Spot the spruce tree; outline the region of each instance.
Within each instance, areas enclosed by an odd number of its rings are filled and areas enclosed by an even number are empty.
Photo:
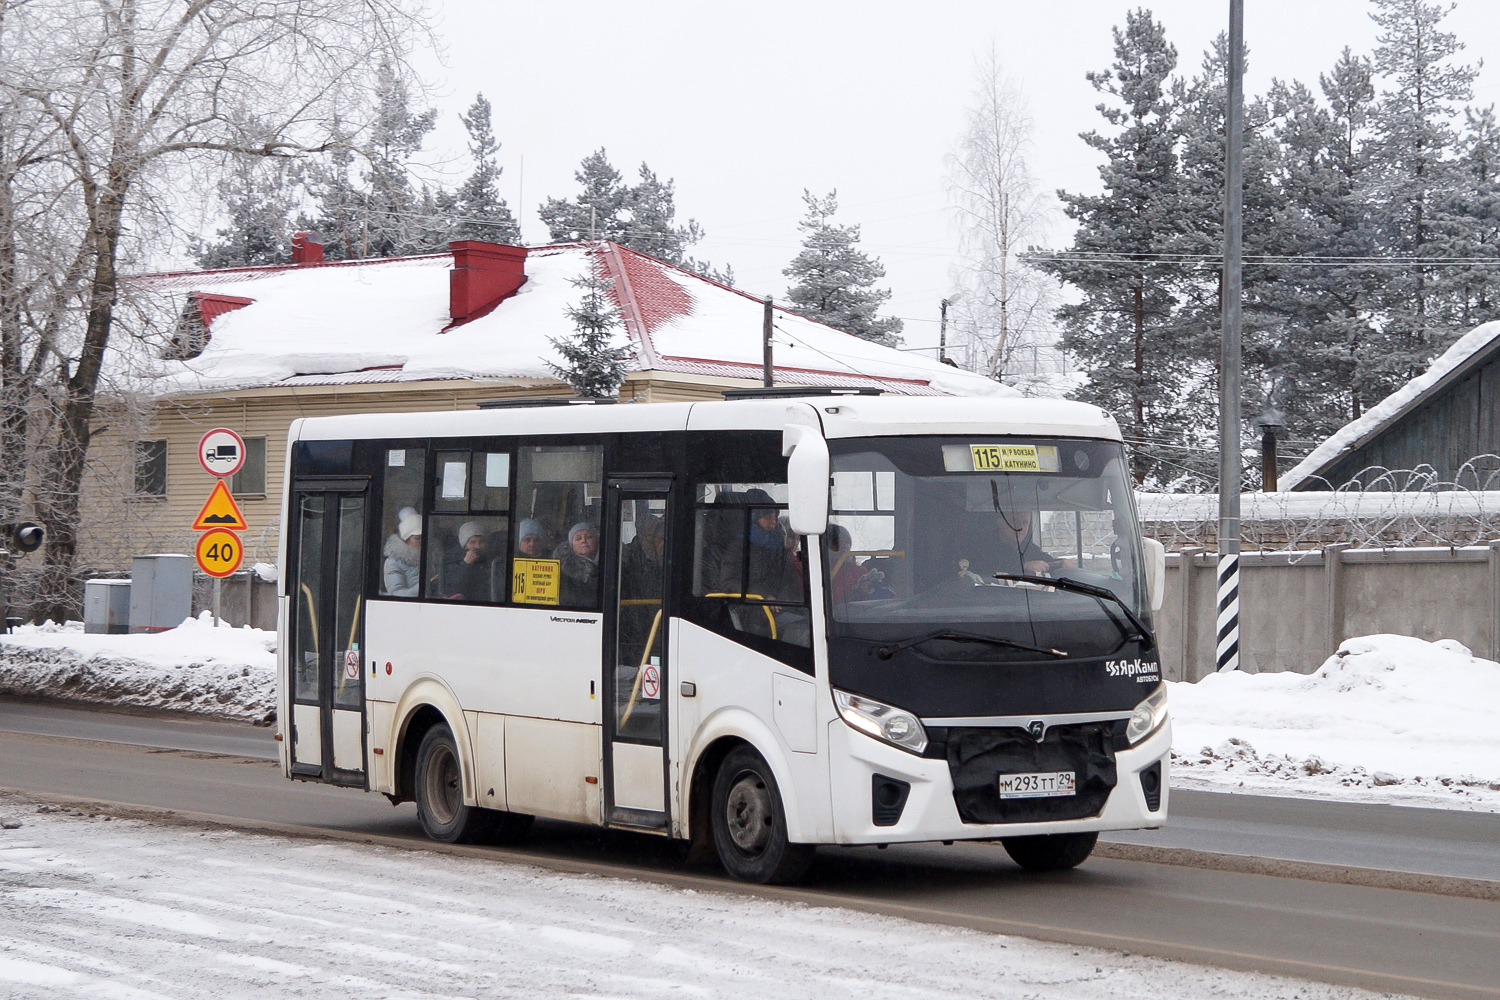
[[[1097,106],[1111,131],[1083,133],[1084,142],[1107,157],[1100,170],[1104,191],[1097,196],[1059,192],[1066,214],[1079,224],[1067,256],[1033,258],[1044,270],[1072,286],[1079,299],[1057,310],[1064,329],[1063,345],[1089,379],[1074,395],[1115,413],[1132,443],[1184,443],[1193,425],[1191,359],[1179,343],[1174,318],[1178,269],[1170,257],[1180,228],[1176,111],[1168,86],[1178,54],[1148,10],[1129,12],[1124,29],[1114,28],[1114,61],[1109,69],[1086,76],[1097,90],[1112,99]],[[1181,478],[1181,463],[1137,448],[1133,457],[1136,480],[1165,484]]]
[[[609,299],[613,282],[592,273],[570,282],[584,293],[579,304],[567,307],[566,314],[575,327],[575,332],[567,338],[548,338],[563,360],[563,365],[547,362],[549,368],[583,398],[610,398],[616,396],[625,376],[631,349],[629,345],[614,343],[622,327],[617,311]]]
[[[195,242],[192,253],[198,266],[205,269],[287,263],[290,259],[290,241],[299,167],[293,161],[256,157],[234,157],[228,161],[226,170],[216,186],[227,216],[227,224],[217,230],[215,241]]]
[[[903,322],[897,317],[877,317],[877,312],[891,296],[890,291],[873,287],[886,273],[882,263],[857,248],[861,237],[859,225],[843,226],[832,221],[837,209],[836,189],[820,200],[805,188],[803,196],[807,214],[798,226],[804,234],[802,249],[782,273],[793,281],[786,296],[793,308],[804,315],[855,336],[887,346],[899,345]]]
[[[503,169],[496,163],[499,144],[493,135],[491,103],[480,93],[461,120],[469,136],[468,149],[475,168],[460,187],[439,197],[441,213],[449,219],[447,240],[478,240],[506,244],[518,244],[521,240],[519,227],[505,200],[499,195],[498,183]]]

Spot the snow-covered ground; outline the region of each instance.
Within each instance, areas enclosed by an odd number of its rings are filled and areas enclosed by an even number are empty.
[[[840,910],[600,877],[558,874],[492,860],[143,823],[0,799],[0,995],[7,997],[175,998],[180,997],[625,997],[928,998],[1147,998],[1163,1000],[1233,997],[1351,1000],[1376,996],[1363,991],[1003,936]]]
[[[1379,635],[1350,640],[1314,674],[1286,673],[1212,675],[1199,683],[1169,685],[1175,735],[1173,785],[1182,787],[1328,797],[1500,811],[1500,734],[1492,720],[1500,699],[1500,664],[1477,658],[1451,639],[1432,644],[1411,637]],[[84,634],[80,625],[27,627],[0,639],[0,694],[43,696],[198,712],[257,722],[272,722],[274,711],[275,634],[248,628],[214,628],[206,615],[165,633],[118,636]]]
[[[1214,674],[1197,683],[1171,683],[1169,696],[1174,726],[1173,786],[1319,796],[1500,811],[1500,734],[1493,717],[1500,700],[1500,664],[1476,657],[1454,639],[1431,643],[1404,635],[1374,635],[1347,640],[1315,673]]]
[[[264,724],[273,721],[275,700],[276,633],[250,628],[214,627],[209,612],[172,630],[128,635],[86,634],[81,622],[20,626],[14,634],[0,636],[0,694],[47,697],[202,713]]]

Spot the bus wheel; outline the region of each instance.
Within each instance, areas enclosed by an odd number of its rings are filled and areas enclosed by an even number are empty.
[[[1030,871],[1046,871],[1070,869],[1082,863],[1091,853],[1097,841],[1097,833],[1091,832],[1002,838],[1002,844],[1012,859],[1022,867]]]
[[[468,842],[487,839],[496,823],[490,811],[464,804],[461,772],[456,744],[447,725],[435,725],[425,733],[418,750],[415,769],[415,797],[419,819],[426,834],[434,840],[451,843]]]
[[[711,821],[716,852],[727,873],[735,879],[757,883],[789,883],[800,880],[811,864],[815,852],[812,845],[790,843],[787,838],[784,810],[778,788],[770,768],[759,754],[747,746],[741,746],[730,752],[720,766],[713,786],[711,806]]]

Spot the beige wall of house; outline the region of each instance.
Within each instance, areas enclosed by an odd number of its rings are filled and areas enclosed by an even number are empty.
[[[429,411],[472,408],[487,399],[573,395],[561,382],[514,379],[490,382],[463,380],[262,388],[215,395],[184,396],[158,400],[146,410],[102,403],[96,416],[83,492],[77,568],[86,575],[128,571],[132,555],[155,552],[191,553],[198,534],[190,527],[215,482],[199,465],[195,451],[202,434],[215,427],[228,427],[246,438],[265,438],[265,491],[236,493],[236,500],[250,528],[244,533],[245,563],[276,562],[287,432],[296,418],[352,413]],[[632,374],[621,388],[621,401],[659,402],[721,399],[722,389],[757,385],[755,381],[647,372]],[[136,441],[166,442],[164,495],[144,496],[136,493]]]

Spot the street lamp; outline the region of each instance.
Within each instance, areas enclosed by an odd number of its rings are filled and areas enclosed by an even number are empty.
[[[1262,432],[1261,447],[1262,457],[1262,492],[1276,492],[1278,487],[1277,452],[1276,433],[1285,426],[1285,414],[1273,404],[1269,404],[1255,420],[1255,424]]]

